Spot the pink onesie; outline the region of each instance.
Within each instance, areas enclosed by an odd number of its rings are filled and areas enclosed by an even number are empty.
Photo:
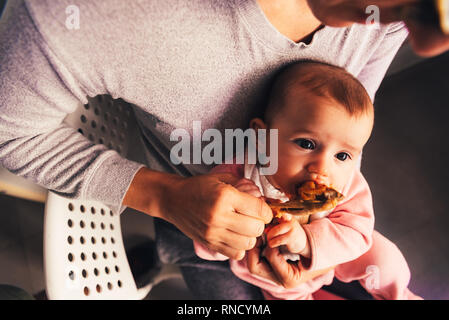
[[[237,277],[261,288],[266,299],[276,299],[295,300],[313,299],[312,294],[325,285],[331,284],[335,275],[341,282],[350,282],[358,279],[364,288],[376,299],[422,299],[409,291],[407,287],[410,279],[410,273],[407,263],[398,248],[390,241],[374,230],[374,218],[371,194],[367,183],[360,172],[356,170],[345,188],[342,192],[346,198],[325,218],[315,220],[303,226],[309,240],[311,251],[311,259],[306,259],[302,257],[300,262],[306,270],[320,270],[335,266],[334,270],[306,282],[293,289],[287,289],[268,280],[251,274],[246,265],[246,256],[242,261],[230,260],[231,269]],[[195,251],[198,256],[206,260],[228,260],[226,256],[210,250],[201,244],[194,242]],[[224,164],[214,168],[210,173],[231,173],[239,178],[243,178],[244,165]]]

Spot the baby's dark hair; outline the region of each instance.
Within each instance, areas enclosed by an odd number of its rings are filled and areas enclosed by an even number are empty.
[[[373,105],[370,97],[363,85],[353,76],[343,68],[320,62],[304,60],[287,65],[282,68],[274,77],[272,81],[268,99],[263,116],[265,123],[269,124],[285,104],[285,100],[291,90],[303,90],[316,96],[331,99],[345,108],[348,113],[352,116],[358,116],[372,112]]]

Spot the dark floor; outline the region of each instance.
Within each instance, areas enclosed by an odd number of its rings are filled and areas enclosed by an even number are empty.
[[[376,99],[376,122],[373,135],[365,150],[362,169],[372,189],[376,216],[376,229],[397,244],[408,261],[412,274],[410,289],[427,299],[449,299],[449,207],[446,183],[449,179],[449,152],[447,140],[449,136],[449,53],[442,56],[419,63],[402,71],[392,74],[385,79]],[[23,200],[0,195],[0,283],[16,285],[34,294],[44,288],[42,259],[43,204]],[[143,238],[151,233],[151,220],[146,215],[129,213],[122,216],[123,230],[126,239]],[[181,281],[171,281],[153,290],[153,298],[170,299],[177,293],[181,299],[191,297]],[[399,62],[393,64],[394,71],[401,70]]]
[[[12,285],[23,289],[38,299],[47,299],[44,292],[45,284],[43,265],[43,230],[44,204],[12,197],[0,193],[0,284]],[[139,247],[154,238],[154,230],[151,217],[128,208],[121,216],[122,231],[125,247],[129,257],[138,255],[132,255],[133,248]],[[188,300],[193,298],[181,279],[172,279],[155,286],[146,299],[179,299]],[[147,273],[138,271],[136,279],[145,281],[141,285],[146,284]],[[148,264],[148,259],[140,254],[139,259],[140,264]]]

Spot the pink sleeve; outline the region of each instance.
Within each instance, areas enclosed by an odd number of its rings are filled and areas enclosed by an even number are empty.
[[[207,260],[218,261],[222,261],[230,259],[228,257],[224,255],[214,251],[199,243],[195,241],[194,242],[194,247],[196,255],[202,259]]]
[[[196,255],[201,258],[205,260],[222,261],[229,259],[228,257],[212,250],[201,244],[195,241],[194,242],[194,247]],[[223,164],[215,167],[209,173],[230,173],[240,178],[243,177],[243,165],[227,164]]]
[[[374,214],[371,193],[368,184],[358,169],[351,180],[347,189],[346,198],[343,202],[336,207],[334,211],[325,218],[314,221],[307,225],[303,226],[308,237],[311,250],[311,259],[303,259],[303,266],[308,270],[318,270],[323,269],[353,260],[357,258],[369,250],[372,243],[372,236],[374,225]]]

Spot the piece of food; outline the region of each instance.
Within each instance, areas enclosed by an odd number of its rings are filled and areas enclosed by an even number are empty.
[[[296,198],[283,203],[274,203],[271,201],[267,201],[272,210],[276,218],[281,218],[284,213],[292,214],[302,225],[308,223],[311,215],[317,213],[331,210],[337,206],[337,205],[344,197],[341,193],[323,184],[319,184],[313,181],[306,181],[298,188]]]

